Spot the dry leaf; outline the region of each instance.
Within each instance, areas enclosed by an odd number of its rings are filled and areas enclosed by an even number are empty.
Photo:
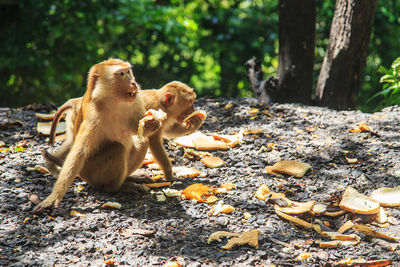
[[[196,149],[201,150],[226,150],[229,148],[228,147],[227,143],[220,141],[218,141],[211,137],[207,136],[205,137],[199,137],[192,140],[193,143]]]
[[[370,227],[366,225],[358,224],[354,224],[353,229],[354,229],[366,235],[379,238],[392,240],[394,241],[398,241],[398,238],[387,235],[374,230]]]
[[[221,248],[229,250],[238,245],[245,245],[247,244],[255,248],[258,248],[258,236],[260,233],[261,232],[257,229],[255,229],[250,231],[241,233],[238,237],[234,237],[228,240],[228,243],[224,246]]]
[[[400,206],[400,186],[398,186],[393,188],[385,187],[374,190],[371,195],[371,198],[375,200],[381,204],[383,206]]]
[[[193,133],[185,136],[175,138],[173,140],[175,143],[184,147],[195,148],[195,146],[193,142],[194,139],[201,137],[207,137],[206,135],[199,131],[197,131]]]
[[[306,172],[311,168],[311,165],[302,162],[289,160],[286,160],[275,163],[270,170],[275,173],[286,174],[292,176],[298,177],[299,178],[303,177]]]
[[[315,203],[315,201],[311,201],[304,203],[297,202],[286,199],[288,202],[289,200],[289,206],[287,207],[281,207],[275,204],[274,206],[275,210],[277,210],[283,212],[287,214],[302,214],[311,211]]]
[[[50,133],[51,126],[52,122],[38,122],[37,125],[37,132],[42,134],[45,135],[49,135]],[[66,123],[64,122],[59,122],[56,129],[56,134],[60,134],[66,132]]]
[[[215,195],[214,194],[214,190],[207,186],[202,184],[203,183],[196,183],[198,184],[193,184],[187,187],[182,191],[182,195],[187,199],[194,199],[200,202],[205,202],[209,196]]]
[[[313,229],[314,227],[314,225],[296,217],[286,214],[278,210],[275,210],[276,213],[281,217],[292,222],[293,222],[306,228]]]
[[[380,206],[378,202],[369,197],[359,193],[355,189],[350,186],[348,186],[345,191],[342,198],[341,202],[339,204],[340,208],[341,208],[348,211],[359,214],[376,214],[379,210]]]
[[[219,157],[207,156],[202,158],[201,161],[204,165],[210,168],[214,168],[222,166],[225,162],[220,158]]]
[[[264,201],[269,193],[270,193],[270,190],[268,186],[264,184],[262,184],[258,189],[255,194],[255,195],[259,200],[263,200]]]
[[[121,208],[121,204],[117,202],[108,202],[104,204],[100,207],[103,208],[114,208],[119,209]]]

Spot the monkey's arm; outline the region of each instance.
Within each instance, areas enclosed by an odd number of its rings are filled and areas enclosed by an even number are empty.
[[[165,130],[164,135],[165,138],[170,139],[189,134],[195,131],[202,125],[203,121],[200,117],[201,116],[193,116],[186,124],[177,122],[173,124]]]
[[[33,212],[36,213],[43,211],[43,209],[53,206],[57,208],[63,197],[83,167],[86,158],[88,153],[94,149],[87,146],[87,140],[91,139],[92,144],[97,144],[96,140],[92,140],[96,138],[92,133],[92,127],[89,127],[83,122],[80,128],[77,136],[69,154],[68,154],[52,192],[45,200],[41,202],[34,208]]]
[[[149,143],[152,154],[160,166],[164,174],[166,180],[170,181],[173,180],[172,165],[164,148],[162,141],[163,141],[162,136],[162,131],[158,131],[157,133],[149,137]]]

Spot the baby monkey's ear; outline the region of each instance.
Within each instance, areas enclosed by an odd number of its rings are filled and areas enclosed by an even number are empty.
[[[167,106],[172,106],[175,100],[175,97],[172,93],[168,92],[167,92],[164,97],[164,104]]]

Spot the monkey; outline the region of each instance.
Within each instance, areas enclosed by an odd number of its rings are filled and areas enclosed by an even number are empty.
[[[108,192],[122,191],[127,192],[137,192],[150,190],[146,186],[125,180],[128,176],[128,164],[135,155],[136,148],[131,135],[137,133],[138,123],[145,115],[145,107],[138,93],[140,89],[131,70],[131,64],[118,59],[110,59],[92,66],[89,72],[86,92],[81,100],[72,100],[63,109],[75,104],[76,109],[75,118],[69,122],[70,130],[75,133],[70,137],[73,141],[66,144],[62,155],[65,159],[50,195],[33,209],[34,214],[52,206],[58,208],[59,204],[70,186],[77,176],[88,183],[94,188]],[[144,134],[146,138],[161,128],[161,122],[148,120],[144,128]]]
[[[199,128],[205,119],[195,115],[186,121],[187,116],[196,110],[193,105],[196,97],[194,90],[187,85],[176,80],[165,85],[159,89],[154,89],[140,90],[138,94],[141,98],[146,109],[161,109],[167,114],[167,118],[163,122],[159,130],[145,140],[141,141],[134,137],[137,149],[129,164],[129,173],[133,173],[136,169],[140,168],[149,146],[153,155],[163,171],[165,178],[170,181],[173,180],[172,165],[169,159],[162,142],[164,138],[170,139],[193,132]],[[68,136],[74,131],[68,128],[69,125],[74,125],[74,121],[79,107],[79,98],[67,101],[64,105],[60,107],[55,116],[50,133],[49,144],[53,145],[55,136],[55,130],[60,117],[67,107],[73,109],[66,118],[67,121],[67,138],[57,152],[53,156],[45,150],[43,155],[46,161],[47,167],[52,171],[62,165],[64,153],[68,153],[69,140],[74,137]]]

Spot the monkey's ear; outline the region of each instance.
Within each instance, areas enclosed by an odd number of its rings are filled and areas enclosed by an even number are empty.
[[[168,92],[167,92],[164,97],[164,104],[167,106],[172,106],[174,102],[175,98],[175,97],[172,93]]]

